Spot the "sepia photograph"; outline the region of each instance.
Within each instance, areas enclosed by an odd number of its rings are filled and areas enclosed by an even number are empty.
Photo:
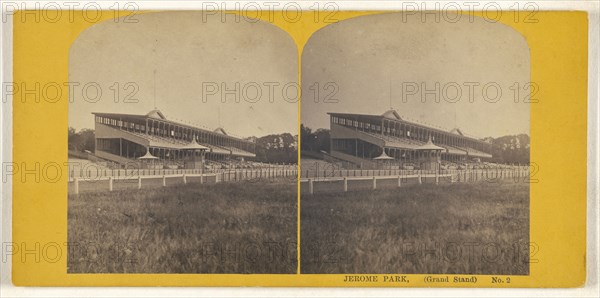
[[[269,23],[242,18],[230,13],[209,14],[191,11],[141,13],[133,23],[126,20],[101,22],[82,32],[71,46],[69,53],[69,81],[79,87],[69,105],[68,159],[69,163],[68,198],[68,273],[210,273],[293,274],[297,272],[297,233],[298,55],[296,45],[286,32]]]
[[[301,273],[306,274],[441,274],[425,282],[449,282],[443,274],[477,274],[528,275],[530,246],[530,155],[530,104],[535,103],[535,85],[530,82],[530,54],[526,39],[512,28],[477,17],[465,18],[447,13],[443,17],[433,12],[429,18],[420,13],[388,13],[355,17],[326,26],[313,34],[302,52],[301,148]],[[457,282],[473,282],[477,279],[466,278]],[[353,281],[351,275],[344,281]]]
[[[2,154],[3,167],[0,296],[158,296],[197,295],[216,296],[337,296],[405,295],[410,296],[527,296],[597,296],[598,209],[597,87],[599,3],[495,2],[318,1],[224,2],[155,0],[130,2],[90,1],[6,3],[0,25],[3,63]]]
[[[3,120],[2,256],[0,296],[69,296],[69,288],[79,296],[131,296],[131,290],[144,296],[259,294],[280,296],[335,295],[371,296],[383,292],[423,296],[439,295],[482,296],[509,294],[580,296],[597,292],[597,177],[597,76],[598,6],[537,2],[418,3],[381,1],[286,2],[201,2],[170,3],[158,1],[8,4],[3,15]]]

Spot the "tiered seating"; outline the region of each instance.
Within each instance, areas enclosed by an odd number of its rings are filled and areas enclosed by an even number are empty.
[[[139,137],[147,139],[150,141],[150,146],[154,146],[158,147],[178,149],[185,146],[189,144],[189,141],[185,140],[181,140],[173,138],[165,137],[154,135],[148,135],[144,133],[138,132],[128,131],[124,131],[126,132]],[[225,154],[231,154],[232,152],[231,148],[226,148],[221,146],[209,144],[199,143],[201,145],[210,148],[210,153]],[[247,152],[248,156],[254,157],[254,155],[250,155],[251,153]],[[244,154],[239,156],[245,156]],[[245,151],[239,150],[245,152]]]
[[[384,141],[387,147],[393,147],[407,149],[417,149],[421,146],[426,143],[421,141],[405,138],[400,138],[392,136],[383,136],[377,133],[362,131],[357,131],[359,132]],[[443,144],[438,145],[445,148],[449,154],[462,155],[468,155],[474,157],[492,158],[492,155],[472,148],[466,147],[460,147],[447,145]]]
[[[383,136],[380,134],[371,132],[359,131],[359,133],[363,133],[372,137],[377,138],[385,142],[386,146],[399,148],[406,149],[417,149],[421,146],[425,144],[425,142],[410,139],[394,137],[395,136]]]
[[[464,148],[460,147],[456,147],[467,152],[469,156],[476,157],[491,158],[492,156],[492,155],[472,148],[466,147]]]
[[[177,149],[190,143],[187,141],[154,135],[148,135],[144,133],[138,132],[128,131],[124,131],[126,132],[139,137],[146,139],[150,141],[150,146],[154,146],[158,147],[169,148]]]
[[[467,154],[466,150],[456,147],[448,145],[443,145],[442,143],[441,147],[443,147],[447,149],[447,153],[457,155],[465,155]]]
[[[254,154],[238,148],[232,147],[226,147],[226,149],[231,151],[232,155],[240,156],[245,157],[255,157],[256,155]]]
[[[220,146],[214,145],[212,145],[201,143],[200,144],[209,148],[211,153],[224,154],[230,154],[231,151]]]

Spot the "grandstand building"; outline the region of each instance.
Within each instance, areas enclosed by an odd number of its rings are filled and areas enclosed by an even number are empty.
[[[228,135],[221,127],[213,131],[169,120],[158,110],[154,110],[148,113],[140,115],[111,113],[93,113],[95,117],[95,155],[100,158],[120,164],[128,164],[132,162],[139,162],[155,167],[202,168],[206,160],[218,162],[236,160],[242,161],[246,158],[255,158],[255,143]]]
[[[335,158],[358,165],[365,168],[377,168],[384,164],[402,168],[407,164],[422,169],[439,169],[439,164],[446,163],[477,162],[491,159],[492,145],[488,142],[466,136],[458,129],[447,131],[407,121],[401,118],[395,110],[390,110],[381,115],[374,115],[339,113],[330,113],[330,155]]]

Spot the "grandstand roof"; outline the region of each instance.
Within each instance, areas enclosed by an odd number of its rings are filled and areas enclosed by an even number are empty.
[[[154,120],[158,120],[175,125],[194,129],[203,131],[211,133],[216,133],[223,136],[240,141],[249,143],[253,143],[253,142],[240,138],[228,135],[222,127],[217,128],[213,131],[204,128],[182,123],[175,121],[167,119],[161,111],[156,109],[144,114],[136,114],[114,113],[110,113],[92,112],[93,115],[110,118],[124,118],[131,119],[144,120],[150,118]]]
[[[118,117],[123,118],[140,119],[144,119],[149,117],[146,115],[133,114],[119,113],[108,113],[96,112],[92,112],[93,115],[104,117],[114,117],[118,118]],[[171,121],[167,120],[165,121],[169,122]]]
[[[384,119],[392,121],[398,122],[432,130],[443,133],[448,134],[455,134],[463,137],[469,139],[481,142],[485,142],[484,140],[477,138],[465,135],[460,129],[456,128],[449,130],[445,130],[427,125],[425,124],[412,122],[401,118],[398,113],[394,110],[389,110],[384,113],[380,115],[359,114],[351,113],[337,113],[331,112],[326,114],[331,116],[342,117],[352,117],[360,119],[375,121],[380,121]]]
[[[454,133],[459,135],[464,136],[464,135],[460,129],[458,128],[452,128],[454,129],[450,130],[450,133]]]
[[[221,127],[219,127],[215,129],[214,132],[221,133],[219,134],[227,135],[226,131]]]
[[[381,115],[370,115],[364,114],[346,113],[326,113],[332,116],[345,117],[359,117],[363,119],[378,120],[380,120],[384,117]]]
[[[162,112],[160,110],[156,109],[155,109],[146,114],[146,116],[153,118],[163,119],[167,119],[166,118]]]
[[[382,117],[390,119],[401,120],[402,120],[398,113],[394,110],[393,109],[386,111],[383,115],[382,113]]]

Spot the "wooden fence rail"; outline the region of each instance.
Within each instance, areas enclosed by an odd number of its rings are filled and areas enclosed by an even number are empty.
[[[134,168],[126,169],[111,169],[89,165],[84,168],[77,168],[71,167],[68,172],[68,178],[71,182],[74,178],[87,179],[102,179],[110,177],[115,177],[122,178],[144,176],[169,175],[198,174],[218,174],[230,172],[255,172],[259,171],[266,175],[272,175],[271,173],[294,170],[297,171],[297,165],[274,165],[270,167],[243,168],[237,169],[233,168],[229,169],[145,169]]]
[[[184,184],[188,183],[189,178],[199,178],[199,183],[204,184],[207,178],[211,178],[216,183],[224,182],[247,181],[258,181],[279,178],[293,178],[295,182],[298,174],[297,169],[283,169],[255,170],[235,170],[223,171],[215,173],[194,173],[168,174],[164,172],[160,175],[141,175],[141,172],[136,176],[112,176],[88,177],[74,177],[69,179],[69,183],[72,183],[72,194],[80,194],[80,183],[86,182],[91,183],[101,181],[108,181],[108,191],[114,191],[114,181],[133,181],[137,180],[137,188],[141,189],[143,184],[142,180],[158,179],[162,179],[162,186],[165,188],[167,179],[179,179]]]
[[[338,190],[348,192],[348,181],[372,181],[371,189],[377,189],[377,180],[397,180],[397,188],[403,185],[402,181],[409,179],[416,179],[418,184],[423,184],[427,177],[432,179],[436,185],[443,179],[452,183],[467,183],[485,181],[490,182],[494,182],[508,179],[512,179],[516,182],[520,181],[527,182],[531,180],[529,168],[520,167],[512,169],[483,169],[461,170],[426,171],[390,170],[375,170],[363,171],[364,173],[377,174],[381,173],[385,175],[356,175],[348,176],[300,178],[300,183],[308,183],[308,194],[314,194],[315,190],[314,183],[343,181],[342,187]],[[349,171],[339,171],[340,174],[357,173],[350,169]]]
[[[348,192],[348,183],[354,181],[371,181],[371,189],[377,189],[377,180],[384,180],[397,179],[397,188],[402,186],[402,181],[408,179],[415,179],[419,185],[431,180],[438,184],[441,179],[454,183],[464,183],[482,181],[493,181],[505,179],[531,179],[529,167],[515,167],[511,168],[502,168],[426,171],[422,170],[346,170],[342,169],[325,172],[321,175],[317,172],[312,174],[308,171],[301,171],[300,183],[308,183],[308,190],[310,194],[314,193],[314,183],[339,181],[343,182],[341,191]],[[180,179],[182,183],[187,184],[189,178],[199,178],[200,185],[209,179],[216,183],[223,182],[256,180],[278,178],[298,178],[298,168],[294,166],[277,166],[268,168],[207,171],[196,169],[189,170],[151,169],[111,170],[100,172],[96,175],[82,176],[73,174],[68,180],[72,185],[72,193],[80,194],[80,182],[108,181],[108,191],[114,191],[114,181],[137,181],[137,188],[141,189],[145,179],[162,179],[162,187],[166,186],[167,179]]]
[[[409,175],[428,174],[432,174],[436,172],[442,175],[448,174],[467,173],[470,175],[485,175],[490,176],[509,175],[508,172],[528,172],[531,170],[526,166],[516,166],[508,168],[488,168],[474,169],[452,170],[411,170],[389,169],[370,170],[333,168],[325,169],[304,169],[300,170],[301,178],[311,178],[334,177],[357,177],[388,176]]]

